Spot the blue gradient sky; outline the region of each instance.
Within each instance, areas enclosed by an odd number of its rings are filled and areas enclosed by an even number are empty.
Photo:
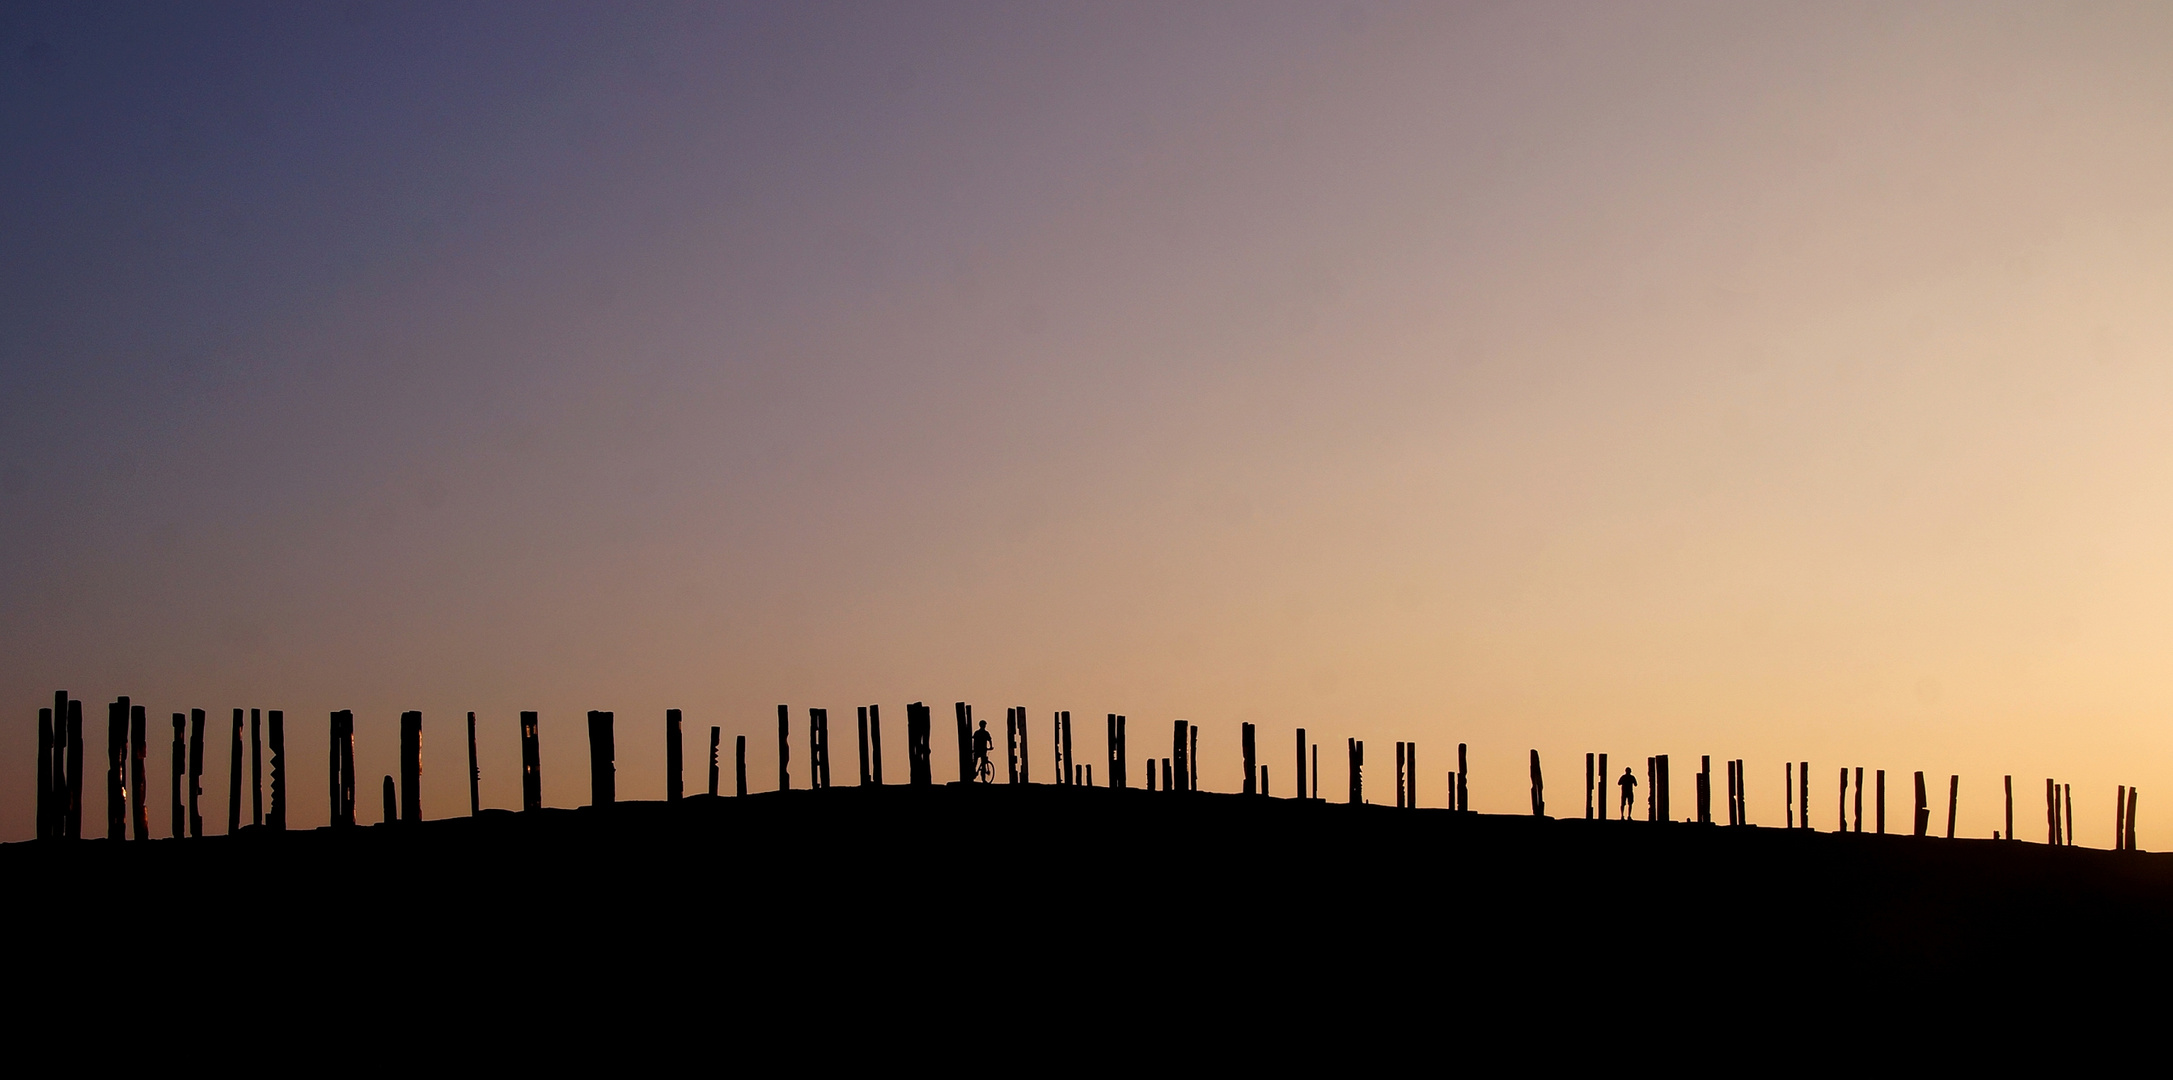
[[[461,714],[483,720],[486,803],[517,804],[515,710],[542,710],[550,803],[583,802],[582,712],[620,713],[622,795],[660,793],[662,709],[750,736],[766,784],[776,703],[849,708],[966,699],[994,721],[1006,704],[1204,725],[1208,787],[1235,788],[1237,723],[1378,742],[1418,739],[1438,766],[1472,743],[1483,809],[1518,809],[1526,749],[1546,753],[1569,800],[1584,751],[1751,758],[1753,815],[1777,819],[1782,760],[1962,774],[1965,832],[1990,834],[1998,775],[2074,780],[2081,805],[2142,785],[2145,847],[2168,771],[2173,593],[2173,367],[2173,18],[2164,7],[2016,5],[1248,5],[182,5],[9,7],[0,22],[0,625],[0,773],[0,838],[29,835],[33,711],[55,688],[175,709],[286,708],[301,777],[318,776],[328,710],[357,710],[364,772],[390,772],[398,711],[427,712],[427,811],[462,808]],[[323,821],[322,794],[302,784],[296,824]],[[2090,812],[2082,839],[2106,843],[2112,816]],[[223,821],[223,752],[207,787]]]

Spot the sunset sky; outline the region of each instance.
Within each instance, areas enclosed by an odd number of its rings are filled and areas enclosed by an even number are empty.
[[[1583,754],[1672,755],[1678,817],[1700,754],[1748,760],[1752,820],[1779,824],[1783,761],[1812,761],[1814,824],[1831,828],[1838,768],[1888,769],[1890,828],[1907,829],[1910,772],[1961,776],[1962,834],[2000,829],[1999,777],[2014,775],[2022,838],[2043,840],[2043,779],[2072,782],[2081,843],[2109,846],[2115,784],[2139,785],[2142,847],[2173,847],[2173,6],[2052,4],[517,4],[9,5],[0,36],[0,840],[32,836],[36,710],[59,688],[83,699],[93,748],[86,831],[103,834],[104,702],[126,693],[152,713],[153,826],[165,830],[168,714],[211,712],[206,822],[225,825],[225,715],[236,706],[286,710],[297,828],[324,824],[327,713],[356,711],[362,820],[373,821],[405,708],[425,712],[426,814],[466,812],[464,713],[479,714],[485,805],[519,805],[517,710],[541,711],[546,803],[586,802],[585,711],[617,712],[621,798],[662,797],[664,709],[685,710],[695,789],[711,725],[748,737],[755,789],[774,786],[775,705],[791,704],[801,783],[807,706],[829,708],[840,780],[850,783],[852,707],[882,704],[891,777],[903,779],[905,703],[934,705],[940,736],[958,699],[999,730],[1005,705],[1027,706],[1044,777],[1051,712],[1073,711],[1081,760],[1100,763],[1104,713],[1129,716],[1135,759],[1164,752],[1172,718],[1201,724],[1203,787],[1237,789],[1239,723],[1256,722],[1279,795],[1288,791],[1293,727],[1322,744],[1322,794],[1342,795],[1342,740],[1366,739],[1373,801],[1392,801],[1393,743],[1420,743],[1422,803],[1442,806],[1456,742],[1471,745],[1475,810],[1525,812],[1527,751],[1544,755],[1552,812],[1581,815]]]

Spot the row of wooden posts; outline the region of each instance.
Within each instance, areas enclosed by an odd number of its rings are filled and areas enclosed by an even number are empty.
[[[41,839],[82,837],[83,751],[82,703],[58,691],[52,708],[39,710],[37,834]],[[253,825],[286,829],[287,792],[283,710],[236,709],[232,711],[227,832],[240,831],[244,713],[247,721]],[[108,839],[149,839],[146,710],[123,697],[108,705]],[[172,713],[171,836],[203,836],[201,803],[206,712]],[[399,778],[383,777],[384,821],[421,821],[423,714],[408,710],[400,719]],[[353,712],[330,713],[329,794],[333,827],[357,824]],[[1147,760],[1145,790],[1186,791],[1199,789],[1198,726],[1176,720],[1169,757]],[[587,716],[592,806],[605,807],[616,802],[614,712],[590,711]],[[958,702],[954,707],[960,776],[970,781],[993,781],[993,736],[975,724],[970,703]],[[1093,765],[1075,760],[1070,712],[1056,711],[1050,731],[1056,784],[1094,786]],[[919,702],[907,705],[909,785],[932,785],[931,709]],[[523,811],[543,806],[538,713],[520,712]],[[879,705],[858,708],[859,784],[883,785],[882,738]],[[1006,779],[1013,784],[1032,783],[1027,709],[1011,706],[1005,717]],[[1784,764],[1785,827],[1809,829],[1811,799],[1809,762]],[[832,777],[827,709],[812,708],[808,720],[810,787],[829,789]],[[1645,761],[1645,820],[1671,822],[1669,757],[1657,754]],[[2046,780],[2048,844],[2073,845],[2072,786]],[[1106,787],[1130,787],[1125,715],[1106,715]],[[1608,820],[1609,755],[1586,754],[1586,819]],[[683,798],[682,712],[666,710],[666,800]],[[1319,749],[1300,727],[1296,733],[1295,788],[1298,798],[1319,799]],[[1256,725],[1240,725],[1244,794],[1271,795],[1269,767],[1257,760]],[[1394,805],[1417,808],[1417,743],[1397,742]],[[1864,832],[1865,770],[1854,769],[1854,827],[1849,829],[1851,770],[1842,768],[1836,831]],[[1726,761],[1726,824],[1749,825],[1744,761]],[[2135,850],[2137,790],[2123,785],[2116,793],[2116,850]],[[1458,743],[1456,769],[1447,774],[1450,809],[1469,811],[1468,747]],[[778,789],[792,789],[790,709],[778,705]],[[1363,805],[1364,742],[1348,739],[1348,802]],[[1706,755],[1695,778],[1696,823],[1712,824],[1711,758]],[[467,713],[470,814],[481,813],[475,713]],[[1914,836],[1927,836],[1930,818],[1924,772],[1915,773]],[[1546,817],[1541,758],[1530,750],[1531,814]],[[719,795],[721,727],[710,728],[708,794]],[[735,794],[747,795],[746,736],[738,735],[735,750]],[[1886,832],[1886,771],[1876,770],[1875,832]],[[1949,776],[1946,837],[1954,834],[1961,780]],[[1624,769],[1621,817],[1628,818],[1638,782]],[[2006,838],[2014,839],[2012,776],[2005,777]],[[265,802],[264,752],[270,750],[270,801]]]

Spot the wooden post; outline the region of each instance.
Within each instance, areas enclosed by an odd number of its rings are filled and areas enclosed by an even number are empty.
[[[1129,786],[1126,751],[1125,717],[1118,714],[1109,714],[1109,774],[1112,788],[1125,789]]]
[[[1858,766],[1855,770],[1855,784],[1854,817],[1853,832],[1862,833],[1864,794],[1864,769]]]
[[[397,822],[398,810],[394,778],[390,775],[386,775],[383,779],[383,805],[384,815],[383,822],[388,825]]]
[[[123,841],[126,837],[126,822],[125,753],[127,746],[127,723],[128,699],[123,697],[108,705],[107,770],[107,839]]]
[[[266,825],[274,832],[287,831],[287,770],[285,756],[283,710],[268,710],[268,739],[270,751],[270,805]],[[135,725],[140,729],[140,714]]]
[[[958,783],[970,783],[973,779],[974,769],[972,755],[972,722],[970,705],[962,701],[954,703],[954,713],[956,725],[958,760]]]
[[[2047,825],[2048,829],[2047,840],[2047,845],[2058,845],[2057,815],[2056,811],[2057,805],[2054,783],[2052,779],[2048,778],[2045,783],[2045,790]]]
[[[2004,827],[2003,837],[2010,841],[2017,839],[2014,829],[2013,808],[2013,786],[2011,774],[2004,776],[2003,780],[2005,804]],[[1859,832],[1860,830],[1860,815],[1859,811]]]
[[[790,790],[789,709],[787,705],[781,703],[778,707],[778,759],[779,779],[778,790],[783,791]]]
[[[1608,786],[1611,781],[1608,764],[1608,754],[1599,753],[1596,760],[1596,819],[1602,821],[1608,820]],[[1452,809],[1454,804],[1454,793],[1452,792]]]
[[[36,797],[35,834],[38,839],[48,839],[55,835],[53,826],[54,787],[55,711],[50,708],[40,708],[38,717],[37,780]]]
[[[253,707],[249,712],[250,749],[252,784],[252,824],[258,826],[265,824],[262,760],[261,710]]]
[[[1171,758],[1162,758],[1161,762],[1162,782],[1162,790],[1167,792],[1176,790],[1174,786],[1174,772]]]
[[[2127,793],[2127,812],[2125,816],[2126,831],[2125,842],[2125,849],[2131,851],[2139,850],[2137,843],[2137,825],[2138,789],[2130,786]]]
[[[1405,770],[1406,766],[1405,744],[1399,740],[1395,745],[1395,777],[1394,806],[1399,809],[1405,808],[1406,780]]]
[[[667,709],[665,718],[667,790],[666,795],[667,802],[677,802],[683,798],[683,767],[682,712],[678,709]]]
[[[736,735],[736,796],[744,796],[748,795],[748,785],[746,761],[746,738],[744,734]]]
[[[1741,824],[1740,815],[1740,795],[1739,778],[1734,760],[1726,762],[1727,798],[1728,802],[1727,817],[1727,825],[1734,826]]]
[[[1295,734],[1296,752],[1295,774],[1296,778],[1296,797],[1302,800],[1307,797],[1307,789],[1306,730],[1298,727]]]
[[[1197,791],[1199,787],[1199,774],[1200,756],[1198,750],[1198,726],[1189,726],[1189,748],[1187,758],[1188,773],[1186,779],[1186,791]],[[1070,750],[1067,745],[1067,757]],[[1067,715],[1067,732],[1068,730],[1068,713]]]
[[[1794,776],[1794,766],[1792,762],[1784,763],[1784,799],[1786,819],[1785,828],[1792,829],[1796,828],[1794,813],[1794,801],[1793,794],[1795,785]]]
[[[1958,788],[1959,778],[1958,774],[1950,776],[1949,800],[1945,838],[1950,839],[1954,838],[1958,805]]]
[[[1460,811],[1468,811],[1468,777],[1466,744],[1458,743],[1458,762],[1455,800],[1456,808]]]
[[[1005,721],[1005,734],[1007,777],[1007,784],[1015,785],[1019,783],[1018,771],[1017,730],[1019,723],[1018,711],[1016,707],[1007,707]]]
[[[229,784],[229,812],[226,833],[230,835],[239,831],[241,806],[241,787],[243,756],[243,732],[244,710],[236,707],[232,712]]]
[[[1586,820],[1594,820],[1594,784],[1596,759],[1593,753],[1587,752],[1586,759],[1585,811],[1584,816]]]
[[[524,812],[540,810],[542,806],[539,717],[537,711],[521,711],[519,715],[521,734],[522,766],[522,808]]]
[[[133,835],[138,841],[151,839],[147,804],[148,782],[148,739],[146,711],[144,706],[132,705],[130,711],[130,775],[132,802]],[[275,747],[275,784],[278,774],[278,758]],[[278,711],[273,711],[276,732]]]
[[[1417,808],[1416,779],[1419,774],[1417,764],[1416,745],[1415,741],[1406,744],[1407,774],[1407,785],[1406,796],[1407,808]]]
[[[829,789],[831,779],[826,708],[810,708],[810,788],[817,790]]]
[[[719,795],[720,766],[721,726],[712,726],[708,760],[708,781],[707,794],[714,797]]]
[[[1807,830],[1812,827],[1809,819],[1810,799],[1809,762],[1801,762],[1798,772],[1798,789],[1799,815],[1802,828]]]
[[[1172,768],[1172,775],[1166,779],[1173,781],[1167,790],[1178,791],[1184,790],[1186,775],[1185,761],[1188,727],[1188,721],[1176,719],[1173,723]]]
[[[69,839],[80,839],[82,835],[82,801],[85,776],[83,761],[84,742],[81,700],[69,699],[67,707],[67,748],[66,755],[67,769],[66,834]]]
[[[592,794],[591,806],[600,811],[610,808],[615,802],[615,760],[614,713],[609,711],[592,711],[587,713]]]
[[[1348,804],[1353,805],[1362,805],[1363,799],[1362,783],[1363,779],[1363,743],[1353,738],[1349,738],[1347,748],[1349,781]]]
[[[1270,797],[1269,780],[1269,767],[1265,764],[1259,765],[1260,785],[1260,794],[1264,797]]]
[[[1530,755],[1531,793],[1532,813],[1533,817],[1545,817],[1545,810],[1543,787],[1543,780],[1540,757],[1537,749],[1531,749]]]
[[[1921,838],[1928,833],[1929,811],[1923,771],[1916,771],[1915,779],[1914,836]]]
[[[1315,801],[1319,801],[1319,777],[1318,744],[1311,744],[1310,755],[1311,796]]]
[[[336,749],[338,754],[340,787],[338,795],[340,802],[340,818],[343,825],[350,827],[356,825],[356,803],[358,791],[358,780],[353,750],[354,726],[352,710],[344,710],[336,715],[340,718]]]
[[[2062,783],[2062,808],[2061,819],[2063,827],[2063,840],[2066,845],[2074,846],[2072,795],[2072,783]]]
[[[883,786],[883,759],[879,707],[872,704],[868,707],[870,738],[872,783],[877,786]],[[1022,756],[1024,751],[1025,741],[1022,732]],[[1022,764],[1022,780],[1025,776],[1025,766]]]
[[[477,750],[476,724],[475,713],[470,710],[467,714],[467,745],[469,769],[468,774],[471,802],[471,816],[480,816],[479,766]]]
[[[171,769],[172,789],[171,810],[172,836],[177,839],[185,836],[182,790],[186,752],[185,717],[182,713],[172,713],[173,737],[171,756]]]
[[[1656,756],[1649,756],[1646,760],[1647,770],[1645,781],[1646,807],[1646,822],[1654,822],[1658,820],[1658,765]]]
[[[929,708],[923,703],[908,704],[909,784],[916,786],[932,785],[932,757],[931,736],[932,719]]]
[[[421,761],[423,726],[423,714],[419,711],[403,712],[401,719],[400,810],[400,821],[418,824],[423,819],[420,805]]]
[[[1700,824],[1712,824],[1712,817],[1710,809],[1710,755],[1701,755],[1701,768],[1697,781],[1697,819]]]
[[[205,711],[200,709],[192,709],[190,714],[189,781],[189,834],[191,838],[200,838],[203,834],[203,824],[200,809],[205,733]]]
[[[1844,833],[1848,831],[1847,803],[1848,789],[1848,767],[1841,767],[1837,800],[1837,821],[1836,832]]]
[[[2126,789],[2124,785],[2118,785],[2116,789],[2115,825],[2113,850],[2125,850],[2126,829],[2125,824]]]
[[[1077,760],[1074,754],[1071,719],[1069,710],[1061,711],[1059,724],[1062,740],[1062,753],[1069,772],[1076,778],[1077,774]]]
[[[857,733],[859,780],[859,786],[869,786],[871,782],[871,775],[869,767],[869,741],[868,708],[862,705],[858,708],[857,725]],[[713,780],[711,794],[715,794]],[[714,747],[712,757],[714,769]]]
[[[1241,753],[1245,775],[1243,784],[1242,793],[1248,795],[1257,794],[1255,748],[1255,726],[1249,722],[1242,722],[1241,727]]]
[[[334,828],[343,828],[353,824],[352,818],[342,810],[351,812],[353,787],[350,760],[343,758],[343,726],[351,730],[351,711],[334,711],[329,714],[328,742],[328,795],[330,823]]]
[[[1657,779],[1658,821],[1672,821],[1670,759],[1668,755],[1656,755]]]

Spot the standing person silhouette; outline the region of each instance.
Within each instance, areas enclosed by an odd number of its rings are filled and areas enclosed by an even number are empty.
[[[975,767],[975,778],[982,783],[992,782],[992,772],[991,751],[993,739],[987,729],[987,722],[983,719],[979,724],[979,729],[974,733],[972,742]]]
[[[1631,820],[1634,808],[1635,792],[1638,782],[1631,767],[1626,766],[1618,782],[1621,794],[1621,806],[1620,819],[1626,821]]]

